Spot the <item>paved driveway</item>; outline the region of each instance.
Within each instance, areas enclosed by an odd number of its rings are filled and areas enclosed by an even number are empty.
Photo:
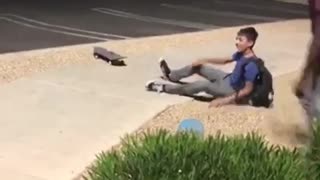
[[[302,5],[283,3],[273,1],[251,0],[227,0],[197,1],[189,0],[185,1],[171,0],[160,0],[154,1],[138,0],[133,2],[128,0],[107,1],[97,0],[88,1],[84,0],[77,1],[73,0],[65,1],[61,0],[49,1],[38,1],[32,0],[27,3],[23,1],[15,0],[5,3],[0,8],[0,30],[1,36],[0,53],[12,52],[68,45],[133,38],[139,37],[170,34],[196,31],[256,23],[278,21],[284,19],[291,19],[307,17],[307,8]]]

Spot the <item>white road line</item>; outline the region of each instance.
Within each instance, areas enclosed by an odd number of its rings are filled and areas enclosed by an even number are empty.
[[[218,0],[214,0],[213,3],[215,3],[223,5],[234,5],[240,8],[241,7],[248,7],[256,9],[263,10],[269,9],[270,10],[283,12],[296,14],[301,15],[308,15],[308,12],[306,11],[293,10],[291,9],[278,7],[272,6],[260,6],[252,4],[236,2],[224,1]]]
[[[112,39],[102,38],[94,36],[84,35],[76,33],[67,32],[67,31],[56,30],[48,28],[43,27],[35,26],[31,24],[26,23],[14,20],[10,18],[4,17],[0,17],[0,20],[3,20],[20,25],[31,28],[36,29],[52,32],[68,35],[80,37],[91,39],[106,41],[107,40],[114,40]]]
[[[190,7],[191,6],[177,5],[167,4],[163,3],[165,4],[161,4],[161,6],[174,9],[180,9],[189,11],[199,13],[203,13],[213,15],[219,15],[227,17],[236,18],[242,18],[256,20],[270,21],[274,21],[283,20],[280,18],[266,17],[262,16],[252,15],[245,14],[233,12],[226,12],[211,10],[206,10],[198,8]]]
[[[48,27],[64,29],[65,30],[73,31],[81,33],[85,33],[94,35],[110,37],[110,38],[114,37],[115,38],[128,39],[132,37],[118,35],[106,33],[97,32],[93,31],[84,30],[68,27],[59,25],[51,24],[36,20],[14,14],[2,14],[2,16],[7,16],[12,17],[26,21],[36,24]],[[108,39],[107,37],[106,39]]]
[[[148,22],[158,23],[167,24],[171,25],[184,27],[188,28],[201,29],[206,29],[219,28],[219,26],[216,26],[208,24],[199,23],[183,21],[173,20],[159,18],[147,16],[140,15],[132,13],[125,12],[107,8],[92,8],[92,10],[98,12],[111,15],[116,16],[133,19],[141,21]]]

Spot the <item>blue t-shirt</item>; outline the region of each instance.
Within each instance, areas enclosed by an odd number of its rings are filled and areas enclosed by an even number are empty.
[[[259,72],[258,68],[256,64],[252,62],[250,62],[243,68],[244,63],[248,62],[249,61],[254,60],[255,57],[250,57],[248,58],[244,57],[243,53],[239,52],[237,52],[233,54],[232,58],[236,63],[235,67],[232,72],[230,76],[230,83],[232,87],[236,90],[240,90],[241,89],[245,86],[245,82],[250,81],[250,82],[254,82]]]

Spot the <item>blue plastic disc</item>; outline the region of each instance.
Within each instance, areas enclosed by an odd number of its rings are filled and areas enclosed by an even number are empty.
[[[185,119],[179,124],[178,131],[182,132],[180,131],[191,131],[196,133],[202,136],[204,135],[204,127],[203,125],[199,120],[195,119]]]

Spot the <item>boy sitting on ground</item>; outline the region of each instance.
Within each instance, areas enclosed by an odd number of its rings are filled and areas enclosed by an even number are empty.
[[[254,89],[254,83],[259,73],[259,69],[256,63],[252,62],[258,59],[253,50],[258,34],[255,28],[251,27],[247,27],[239,30],[236,37],[236,44],[237,52],[234,53],[231,58],[210,58],[197,60],[190,65],[172,71],[164,59],[160,59],[160,66],[164,78],[173,82],[177,82],[184,78],[188,77],[195,74],[201,75],[203,77],[207,79],[203,81],[198,81],[187,84],[177,84],[173,85],[168,83],[164,83],[153,81],[149,81],[146,85],[146,89],[150,91],[155,91],[188,96],[193,96],[198,93],[203,92],[207,93],[217,98],[211,101],[210,107],[216,107],[239,102],[243,103],[247,103],[246,97],[252,93]],[[235,61],[236,64],[233,70],[230,74],[207,65],[208,64],[227,64]]]

